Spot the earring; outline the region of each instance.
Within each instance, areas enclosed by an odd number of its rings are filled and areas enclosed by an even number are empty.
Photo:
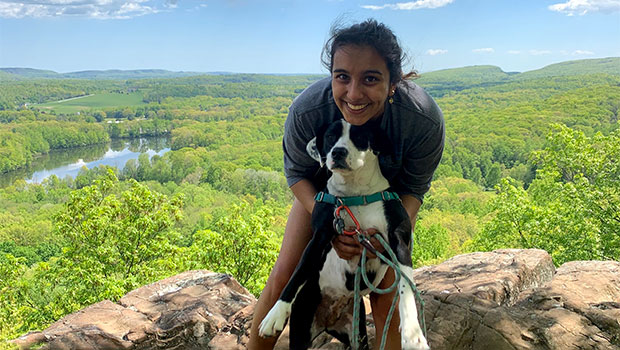
[[[395,90],[392,90],[390,93],[390,97],[388,101],[391,104],[393,104],[394,100],[393,99],[393,95],[395,94]]]

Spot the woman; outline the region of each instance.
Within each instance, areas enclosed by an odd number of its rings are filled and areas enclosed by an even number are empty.
[[[331,73],[331,77],[318,81],[306,89],[293,101],[286,123],[283,143],[284,153],[284,168],[288,183],[295,197],[288,219],[279,256],[256,306],[248,346],[252,350],[273,348],[277,338],[260,338],[257,327],[278,298],[293,272],[311,236],[310,220],[316,192],[325,186],[326,174],[306,152],[306,144],[321,128],[335,120],[343,118],[353,125],[372,123],[384,131],[393,147],[393,152],[379,155],[382,173],[389,180],[393,191],[398,193],[413,225],[424,195],[429,189],[432,176],[440,160],[444,142],[444,125],[442,113],[431,97],[416,85],[405,80],[416,73],[403,74],[402,66],[403,54],[393,31],[372,19],[343,29],[333,29],[332,34],[323,51],[323,62]],[[379,295],[372,293],[370,298],[377,334],[382,332],[394,294]],[[345,260],[361,254],[362,247],[353,237],[336,236],[332,243],[339,256]],[[399,318],[396,313],[388,332],[387,349],[400,349]],[[393,283],[394,275],[391,269],[378,287],[385,288]],[[371,239],[376,248],[381,248],[377,240]]]

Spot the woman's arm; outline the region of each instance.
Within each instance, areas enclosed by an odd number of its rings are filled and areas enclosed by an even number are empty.
[[[411,195],[401,195],[400,197],[403,205],[411,221],[412,233],[414,230],[415,224],[418,212],[422,204],[419,199]]]
[[[290,188],[294,195],[302,204],[305,209],[311,214],[313,210],[315,202],[315,196],[317,191],[312,183],[308,179],[303,179],[292,185]]]

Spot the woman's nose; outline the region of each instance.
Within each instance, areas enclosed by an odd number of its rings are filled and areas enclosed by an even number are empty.
[[[363,98],[364,94],[363,93],[363,87],[360,83],[352,80],[348,87],[347,94],[347,96],[351,101],[355,101]]]

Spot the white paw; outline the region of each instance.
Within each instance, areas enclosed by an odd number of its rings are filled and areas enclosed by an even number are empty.
[[[262,321],[260,325],[259,332],[260,337],[268,337],[275,336],[276,334],[284,329],[286,322],[290,314],[291,308],[291,303],[286,302],[279,300],[276,303]]]
[[[402,346],[402,350],[429,350],[430,348],[427,342],[420,329],[416,331],[409,332],[405,332],[409,334],[402,333],[402,340],[401,344]]]

